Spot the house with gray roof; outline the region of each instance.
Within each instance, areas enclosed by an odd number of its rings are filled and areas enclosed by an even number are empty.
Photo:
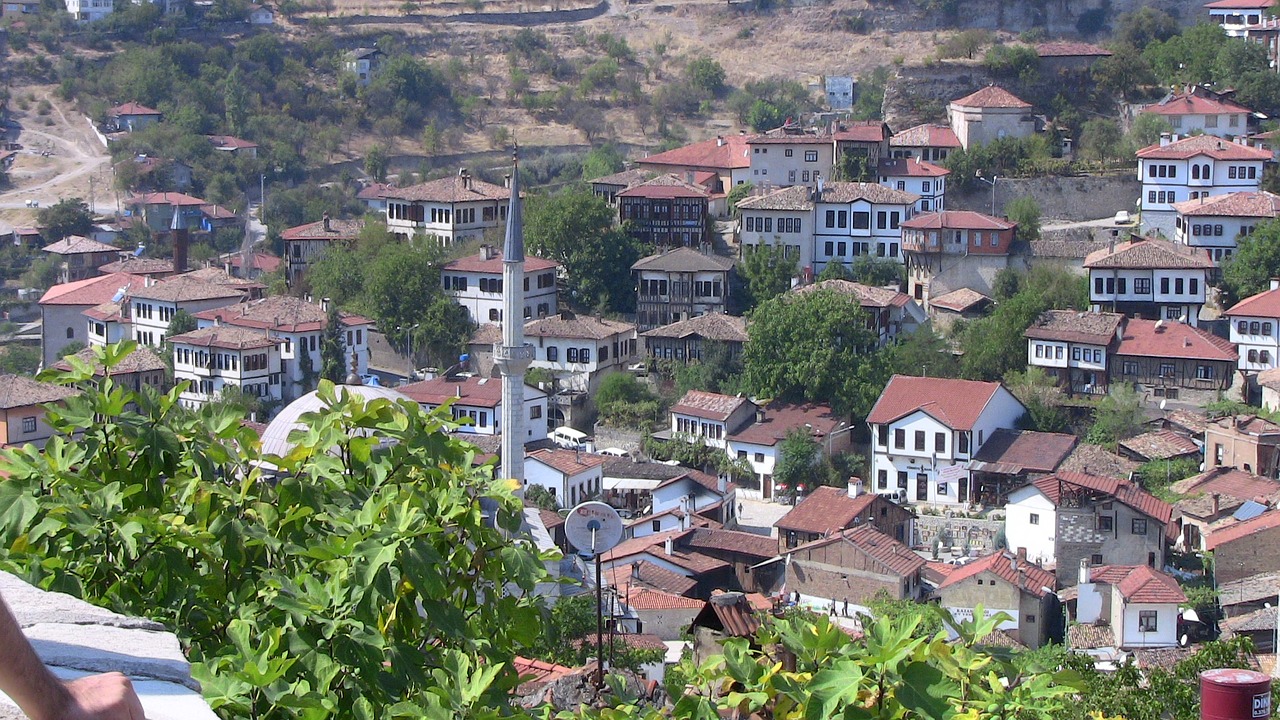
[[[500,228],[505,222],[511,191],[508,181],[503,187],[473,177],[468,169],[462,168],[456,175],[402,188],[391,188],[386,191],[386,220],[388,231],[405,241],[416,236],[427,237],[442,246],[448,246],[458,242],[482,238],[486,230]]]
[[[25,376],[15,375],[0,375],[0,448],[17,447],[30,444],[42,449],[55,432],[45,421],[45,405],[60,402],[79,393],[75,388],[43,382]]]
[[[1200,312],[1206,302],[1209,280],[1215,267],[1207,252],[1201,248],[1188,247],[1158,238],[1134,236],[1128,242],[1114,243],[1089,255],[1083,264],[1089,275],[1091,310],[1109,311],[1150,320],[1180,321],[1198,327]]]
[[[1028,340],[1028,365],[1040,368],[1049,376],[1055,379],[1067,393],[1104,394],[1108,391],[1108,363],[1120,341],[1126,318],[1119,313],[1084,312],[1069,310],[1050,310],[1041,314],[1023,334]]]
[[[631,266],[637,283],[637,329],[644,331],[707,314],[727,312],[730,295],[730,277],[734,264],[733,259],[685,247],[680,247],[643,258]]]
[[[644,351],[649,358],[681,359],[685,361],[701,359],[708,343],[723,344],[731,358],[741,357],[742,351],[748,339],[746,318],[713,312],[642,332]]]

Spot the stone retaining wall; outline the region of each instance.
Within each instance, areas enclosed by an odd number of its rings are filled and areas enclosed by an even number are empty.
[[[934,515],[919,515],[915,521],[915,538],[913,543],[915,547],[931,548],[933,540],[946,528],[951,532],[951,547],[964,548],[965,538],[969,539],[969,548],[980,555],[988,553],[995,549],[996,536],[1004,526],[1003,520],[972,519],[961,517],[950,517]]]

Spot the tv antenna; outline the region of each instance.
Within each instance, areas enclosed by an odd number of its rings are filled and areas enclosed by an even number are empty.
[[[623,527],[621,518],[615,509],[603,502],[591,501],[579,504],[570,511],[565,521],[566,538],[583,556],[594,557],[595,564],[597,645],[597,689],[604,688],[603,618],[603,608],[601,570],[601,556],[620,543]]]

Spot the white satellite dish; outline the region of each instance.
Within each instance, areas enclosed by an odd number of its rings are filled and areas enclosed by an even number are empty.
[[[579,504],[570,511],[564,525],[567,539],[574,547],[584,554],[599,555],[615,547],[621,541],[623,526],[621,518],[615,509],[603,502],[592,501]]]

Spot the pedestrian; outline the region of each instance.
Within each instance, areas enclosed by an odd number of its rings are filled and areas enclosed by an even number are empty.
[[[843,613],[842,613],[845,618],[849,617],[849,602],[846,596],[843,601]]]

